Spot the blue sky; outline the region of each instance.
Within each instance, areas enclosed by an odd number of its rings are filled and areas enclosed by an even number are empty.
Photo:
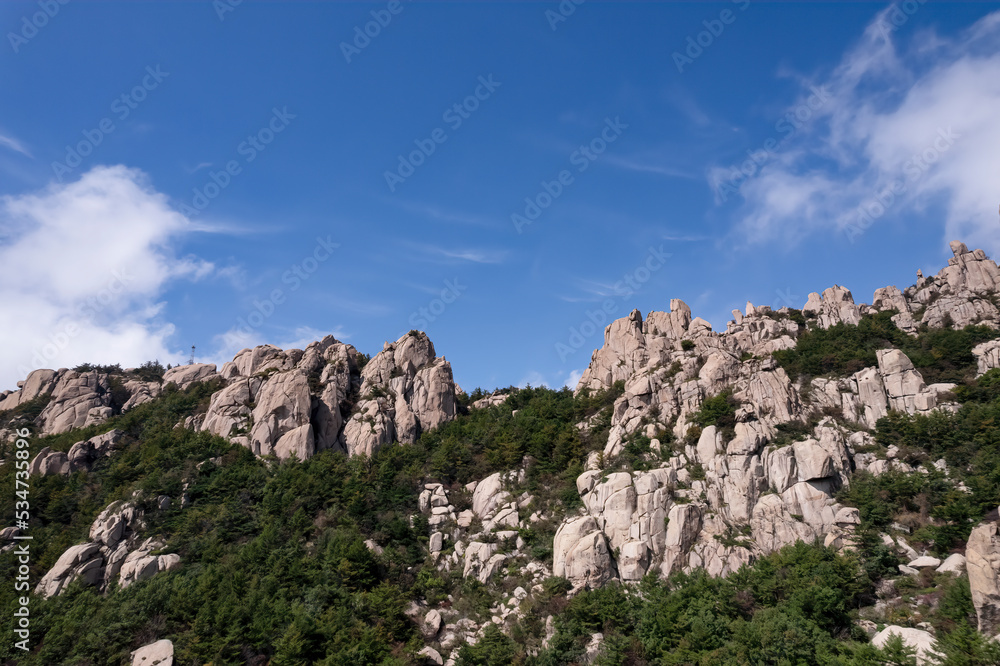
[[[0,4],[0,86],[0,263],[3,267],[0,388],[12,388],[27,368],[94,362],[184,362],[194,344],[199,360],[221,362],[254,343],[300,346],[329,332],[370,354],[413,327],[426,330],[464,388],[573,382],[603,339],[603,320],[668,308],[679,297],[719,330],[744,303],[803,306],[809,293],[842,283],[866,303],[878,286],[912,284],[917,268],[933,272],[946,262],[952,237],[996,254],[1000,142],[1000,16],[998,3],[595,2],[446,3],[202,2],[44,2]]]

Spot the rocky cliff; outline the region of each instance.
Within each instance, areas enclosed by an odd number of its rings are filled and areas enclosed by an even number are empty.
[[[242,351],[218,371],[213,364],[194,364],[168,369],[159,380],[141,381],[130,370],[114,373],[96,371],[36,370],[20,383],[18,391],[0,393],[0,412],[16,412],[34,403],[43,407],[32,420],[40,435],[51,435],[102,423],[110,417],[156,398],[167,384],[183,389],[197,382],[215,382],[218,386],[206,413],[189,418],[185,426],[219,435],[252,450],[257,455],[305,459],[324,449],[338,449],[353,454],[370,455],[388,441],[413,442],[422,431],[453,419],[456,413],[456,389],[449,362],[436,355],[433,344],[425,334],[413,330],[375,355],[366,365],[356,349],[329,336],[303,349],[282,350],[269,344]],[[43,472],[68,473],[71,468],[55,461],[46,464]],[[34,467],[39,469],[48,451],[40,453]]]
[[[744,313],[736,310],[725,331],[717,332],[680,300],[672,300],[670,312],[650,312],[644,319],[638,310],[606,327],[604,345],[594,352],[576,390],[609,390],[617,382],[623,382],[624,394],[615,401],[609,438],[601,456],[591,456],[591,467],[577,482],[591,522],[570,519],[558,544],[569,553],[579,551],[581,542],[619,556],[604,559],[622,580],[637,580],[651,570],[667,576],[673,570],[703,567],[715,576],[728,574],[754,558],[800,540],[849,546],[851,529],[858,521],[857,512],[836,503],[835,494],[861,468],[876,474],[906,465],[862,452],[872,446],[870,430],[892,410],[912,415],[957,408],[949,399],[954,383],[927,384],[904,352],[898,349],[878,349],[876,364],[843,377],[790,378],[771,353],[795,347],[800,334],[810,328],[858,324],[865,315],[893,310],[892,322],[913,336],[920,326],[961,328],[973,323],[1000,328],[1000,312],[995,303],[1000,287],[1000,270],[981,250],[969,251],[963,243],[953,242],[949,266],[903,290],[891,286],[875,290],[871,305],[855,303],[851,292],[839,285],[810,295],[801,312],[747,304]],[[598,461],[614,461],[629,438],[641,434],[651,438],[654,450],[666,446],[657,436],[671,439],[674,449],[660,468],[644,472],[608,472]],[[727,395],[734,404],[735,422],[727,434],[714,426],[700,428],[693,420],[709,397]],[[997,366],[998,341],[989,341],[975,348],[980,374]],[[811,424],[809,436],[792,443],[774,444],[780,425]],[[592,582],[556,565],[556,572],[582,585]]]
[[[115,369],[37,370],[0,399],[0,440],[14,442],[13,428],[28,426],[43,442],[23,470],[44,492],[45,512],[64,517],[63,502],[88,515],[73,538],[59,538],[32,590],[44,600],[69,597],[76,584],[90,586],[111,604],[124,589],[171,579],[243,602],[243,593],[218,587],[225,566],[234,588],[284,575],[256,590],[256,604],[280,598],[281,637],[242,636],[242,649],[261,663],[323,633],[290,606],[335,612],[342,597],[374,623],[412,663],[475,663],[470,646],[502,647],[505,633],[522,642],[521,656],[549,655],[541,663],[591,663],[612,653],[598,621],[561,618],[571,597],[597,604],[609,590],[643,604],[650,580],[693,581],[685,573],[747,580],[754,567],[811,547],[842,563],[846,581],[864,577],[870,587],[847,600],[859,607],[846,623],[822,630],[890,650],[894,635],[916,650],[915,663],[936,663],[952,626],[939,620],[948,605],[965,609],[983,636],[1000,633],[1000,524],[995,508],[994,413],[967,409],[1000,398],[1000,268],[982,252],[954,242],[948,266],[906,288],[878,288],[869,306],[838,285],[811,295],[801,309],[747,305],[719,332],[676,299],[668,312],[633,313],[610,324],[573,394],[531,389],[464,395],[426,334],[411,331],[370,358],[332,337],[290,351],[267,345],[244,350],[222,366],[198,364],[168,369],[160,378]],[[187,659],[235,658],[232,646],[207,648],[206,619],[189,622],[175,613],[171,621]],[[145,628],[127,647],[134,663],[173,658],[174,643]],[[162,428],[148,444],[139,417],[171,402]],[[763,602],[741,587],[726,602],[745,615]],[[0,555],[12,552],[19,528],[0,531]],[[976,434],[972,443],[948,440],[947,429],[960,426]],[[836,333],[832,347],[816,347],[824,334]],[[293,566],[271,564],[279,550]],[[247,578],[241,568],[248,561],[258,568]],[[137,478],[131,466],[154,471]],[[860,484],[873,494],[851,494]],[[295,456],[303,465],[279,463]]]

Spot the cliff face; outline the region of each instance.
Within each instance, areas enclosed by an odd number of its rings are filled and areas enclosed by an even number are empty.
[[[124,378],[116,376],[117,392],[112,389],[112,375],[100,371],[35,370],[19,386],[21,390],[0,394],[0,412],[13,410],[34,400],[46,400],[44,408],[34,420],[39,436],[57,434],[103,422],[115,414],[156,398],[168,383],[183,389],[195,382],[216,382],[219,386],[206,413],[188,420],[185,426],[210,432],[251,449],[256,455],[305,459],[324,449],[339,449],[349,453],[370,455],[388,441],[413,442],[422,431],[455,418],[455,387],[449,362],[435,354],[434,346],[425,334],[414,331],[389,344],[361,370],[356,349],[329,336],[302,349],[281,350],[269,344],[241,351],[219,371],[211,364],[182,365],[165,372],[162,381],[141,381],[124,372]]]
[[[653,449],[660,449],[658,434],[672,435],[675,451],[661,468],[646,472],[588,471],[578,479],[578,488],[592,522],[587,530],[567,521],[559,547],[571,553],[600,536],[618,556],[617,573],[622,580],[637,580],[652,570],[664,575],[676,570],[702,567],[719,576],[733,571],[754,558],[800,539],[847,546],[858,513],[833,501],[835,494],[859,468],[878,474],[904,464],[857,452],[871,444],[870,429],[891,410],[912,414],[958,407],[948,399],[955,384],[927,384],[905,353],[897,349],[878,350],[876,364],[839,379],[811,378],[792,380],[770,355],[775,351],[795,348],[803,323],[793,310],[748,304],[744,313],[735,309],[725,332],[715,332],[680,300],[672,300],[670,312],[650,312],[644,319],[637,310],[607,326],[603,348],[596,350],[576,390],[603,390],[623,381],[625,393],[615,402],[610,435],[601,460],[614,460],[630,436],[640,433],[652,438]],[[998,328],[1000,313],[994,303],[1000,287],[1000,270],[981,250],[969,251],[963,243],[953,242],[950,264],[930,279],[918,274],[918,283],[902,291],[892,286],[876,290],[871,305],[855,303],[850,290],[837,286],[810,295],[800,314],[809,325],[825,329],[840,323],[857,324],[864,315],[896,309],[892,321],[902,330],[915,335],[919,326],[960,328],[973,323]],[[700,430],[692,420],[710,397],[728,394],[735,403],[735,424],[727,435],[713,425]],[[773,445],[778,425],[815,423],[809,438],[782,446]],[[992,340],[975,348],[980,373],[997,366],[998,343]],[[557,565],[556,575],[574,573]],[[577,576],[574,583],[586,584],[585,577]]]

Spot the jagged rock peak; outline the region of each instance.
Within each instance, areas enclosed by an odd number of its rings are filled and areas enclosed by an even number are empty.
[[[438,359],[432,342],[423,332],[411,331],[393,343],[386,342],[382,351],[362,366],[357,349],[330,336],[307,346],[305,350],[282,350],[268,344],[240,351],[219,373],[230,385],[215,394],[201,427],[246,446],[258,455],[275,455],[282,459],[294,456],[304,459],[323,449],[337,448],[352,454],[371,455],[381,446],[392,441],[412,443],[421,432],[452,419],[456,412],[455,387],[450,364],[442,357]]]

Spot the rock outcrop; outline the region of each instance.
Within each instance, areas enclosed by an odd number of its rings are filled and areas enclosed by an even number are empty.
[[[104,590],[116,579],[122,588],[161,572],[176,568],[180,563],[179,555],[154,553],[165,545],[151,537],[138,544],[139,534],[146,526],[142,512],[133,501],[115,501],[108,505],[92,523],[89,533],[90,542],[73,546],[66,550],[56,563],[45,575],[35,588],[35,593],[45,597],[57,596],[72,582],[79,579],[85,584]]]
[[[229,385],[214,394],[201,428],[249,447],[256,455],[304,459],[323,449],[339,448],[353,455],[372,455],[380,446],[393,441],[412,443],[420,433],[455,417],[455,386],[448,361],[436,357],[433,345],[424,333],[413,332],[389,344],[360,370],[357,350],[329,336],[303,350],[283,350],[267,345],[242,351],[218,373]]]
[[[103,421],[111,415],[111,400],[110,383],[107,375],[97,372],[78,372],[60,370],[58,378],[51,390],[51,399],[39,416],[38,420],[42,434],[57,434]]]
[[[173,662],[174,650],[172,641],[164,639],[141,647],[131,653],[132,662],[132,666],[173,666]]]
[[[838,548],[851,547],[854,527],[860,522],[856,510],[837,505],[833,496],[857,468],[879,475],[890,469],[913,470],[889,452],[883,460],[855,449],[873,445],[867,431],[891,411],[924,415],[938,409],[953,409],[949,384],[928,385],[905,353],[897,349],[878,349],[876,364],[843,377],[817,377],[793,382],[770,354],[793,347],[804,326],[827,328],[840,324],[855,325],[867,314],[893,310],[893,321],[904,331],[915,335],[920,327],[963,326],[974,323],[1000,328],[1000,312],[991,304],[1000,285],[1000,269],[979,250],[971,252],[962,243],[953,243],[950,264],[932,279],[919,276],[917,284],[904,290],[889,286],[875,291],[872,305],[857,304],[849,290],[839,285],[811,295],[800,312],[747,304],[721,332],[715,332],[680,300],[671,300],[669,312],[650,312],[644,319],[638,310],[606,326],[604,345],[594,352],[576,390],[609,390],[619,381],[625,389],[615,402],[603,458],[588,460],[588,470],[577,481],[588,515],[609,545],[617,577],[632,581],[657,568],[661,574],[702,566],[714,574],[727,574],[745,562],[799,540],[818,540]],[[656,451],[661,433],[674,439],[674,453],[652,471],[631,473],[600,469],[599,460],[612,464],[630,438],[645,434]],[[726,394],[736,409],[735,423],[726,434],[714,427],[698,429],[692,420],[707,398]],[[825,415],[841,416],[847,427],[825,417],[807,438],[779,447],[771,445],[781,425],[820,420]],[[1000,341],[990,341],[975,348],[979,374],[1000,365]],[[563,524],[575,526],[559,544],[562,549],[575,549],[583,519],[573,515]]]
[[[423,430],[434,428],[455,417],[457,388],[447,359],[437,357],[432,343],[424,333],[413,331],[389,344],[362,369],[362,358],[354,348],[329,336],[302,349],[283,350],[268,344],[241,351],[218,371],[213,364],[193,364],[167,369],[161,381],[145,381],[130,370],[113,376],[97,371],[36,370],[19,384],[19,391],[0,393],[0,414],[35,400],[45,400],[35,421],[40,435],[56,434],[98,423],[158,397],[164,385],[171,384],[182,390],[197,382],[218,381],[222,387],[212,395],[208,412],[186,420],[184,426],[212,432],[249,448],[257,455],[304,459],[323,449],[338,448],[351,454],[370,455],[388,442],[413,443]],[[66,474],[75,469],[64,453],[46,451],[33,463],[33,474]]]
[[[101,544],[93,543],[86,543],[73,546],[66,550],[36,586],[35,593],[44,597],[49,597],[57,595],[67,586],[79,577],[87,585],[97,585],[101,579],[103,561],[99,553]]]
[[[973,604],[976,610],[980,631],[991,636],[1000,632],[1000,526],[994,521],[986,521],[972,530],[966,547],[966,569],[968,574]]]
[[[209,381],[217,377],[217,368],[215,364],[189,364],[174,367],[164,372],[163,379],[163,384],[173,383],[181,390],[188,388],[192,383]]]
[[[916,649],[916,659],[918,666],[930,666],[940,662],[935,657],[939,654],[935,648],[935,640],[932,634],[924,630],[894,625],[890,625],[873,636],[871,642],[875,647],[884,648],[892,636],[899,636],[904,646]]]
[[[454,418],[456,411],[456,392],[450,364],[443,357],[438,358],[432,343],[424,333],[412,331],[393,343],[387,343],[383,349],[365,365],[361,373],[360,400],[344,428],[343,442],[350,455],[370,455],[383,445],[393,441],[412,444],[423,430],[430,429]]]
[[[42,448],[31,461],[28,468],[29,475],[60,475],[67,476],[74,472],[82,470],[89,470],[96,460],[103,456],[110,456],[121,439],[124,433],[119,430],[113,430],[94,437],[75,443],[68,453],[55,451],[48,447]]]
[[[614,576],[613,564],[605,537],[593,517],[583,516],[567,520],[561,525],[555,536],[553,550],[553,574],[567,579],[577,588],[594,588],[602,586]]]

